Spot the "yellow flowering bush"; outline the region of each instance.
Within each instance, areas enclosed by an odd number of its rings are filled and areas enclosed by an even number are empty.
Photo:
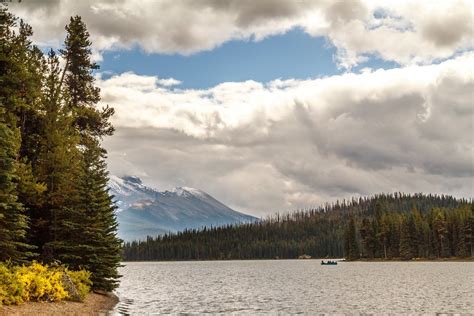
[[[91,273],[89,271],[85,270],[81,270],[75,271],[65,270],[65,271],[71,279],[75,286],[79,296],[81,296],[80,297],[82,301],[89,292],[90,292],[90,288],[92,285],[91,277]]]
[[[23,297],[23,301],[38,301],[42,300],[47,301],[59,301],[67,297],[68,293],[64,288],[62,284],[62,272],[55,269],[48,269],[48,266],[34,262],[29,266],[22,266],[16,270],[17,277],[24,286]]]
[[[23,302],[23,290],[24,292],[23,284],[19,281],[14,272],[11,271],[6,265],[0,264],[0,305],[5,305],[18,304]]]
[[[29,266],[15,266],[0,264],[0,305],[6,305],[17,304],[28,301],[59,301],[65,299],[72,299],[72,295],[77,301],[77,295],[81,301],[90,290],[92,283],[90,280],[91,273],[85,270],[71,271],[63,267],[50,267],[33,261]],[[73,284],[65,284],[69,282]]]

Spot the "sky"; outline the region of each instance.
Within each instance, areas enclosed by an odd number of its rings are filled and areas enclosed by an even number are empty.
[[[81,15],[88,27],[93,45],[93,58],[102,68],[96,72],[96,83],[101,89],[101,106],[109,105],[115,108],[115,135],[103,141],[108,153],[109,170],[112,174],[140,176],[145,184],[163,190],[179,186],[194,187],[207,192],[234,209],[259,216],[315,206],[335,200],[384,192],[437,193],[473,198],[474,46],[474,5],[468,0],[413,1],[371,0],[258,0],[142,0],[83,0],[24,0],[10,5],[12,12],[25,19],[34,29],[34,42],[42,48],[60,48],[65,36],[64,27],[71,15]]]

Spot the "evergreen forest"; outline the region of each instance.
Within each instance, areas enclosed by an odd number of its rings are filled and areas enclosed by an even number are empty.
[[[314,258],[344,258],[354,260],[362,258],[373,259],[402,259],[425,258],[429,259],[457,257],[473,257],[474,204],[466,199],[456,199],[450,196],[394,193],[327,204],[318,208],[293,212],[283,215],[279,214],[257,222],[192,230],[148,238],[142,241],[127,242],[124,246],[124,261],[144,260],[200,260],[245,259],[293,259],[303,255],[309,255]]]
[[[118,285],[119,276],[117,271],[121,258],[121,242],[116,236],[117,224],[115,216],[115,207],[107,188],[106,152],[101,144],[102,139],[113,134],[114,129],[109,120],[115,111],[110,107],[99,108],[100,90],[95,84],[94,72],[99,66],[90,59],[92,54],[90,37],[85,24],[79,16],[72,17],[65,28],[66,38],[60,50],[42,51],[32,43],[33,28],[9,12],[6,6],[0,6],[0,262],[19,265],[35,261],[47,264],[59,263],[74,271],[84,269],[90,272],[94,290],[110,291]]]

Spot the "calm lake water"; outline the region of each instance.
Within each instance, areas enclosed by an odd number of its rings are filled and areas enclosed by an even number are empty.
[[[154,262],[126,263],[120,272],[124,275],[117,293],[121,301],[115,308],[114,315],[127,315],[181,313],[224,313],[247,314],[278,313],[282,314],[299,313],[311,314],[320,313],[474,313],[474,263],[462,262],[391,262],[385,263],[341,262],[336,266],[321,266],[319,260],[269,260],[267,261],[214,261],[192,262]]]

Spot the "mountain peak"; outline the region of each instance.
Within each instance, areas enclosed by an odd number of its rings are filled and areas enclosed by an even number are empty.
[[[178,196],[189,196],[189,195],[201,197],[206,195],[206,193],[198,189],[193,188],[189,187],[177,187],[173,189],[169,192],[175,193]]]
[[[239,223],[256,221],[255,217],[238,212],[230,208],[203,191],[189,187],[177,187],[169,191],[162,192],[144,185],[138,177],[134,176],[118,177],[110,175],[109,187],[120,211],[116,212],[119,225],[119,237],[125,240],[144,239],[148,235],[153,236],[190,229]]]

